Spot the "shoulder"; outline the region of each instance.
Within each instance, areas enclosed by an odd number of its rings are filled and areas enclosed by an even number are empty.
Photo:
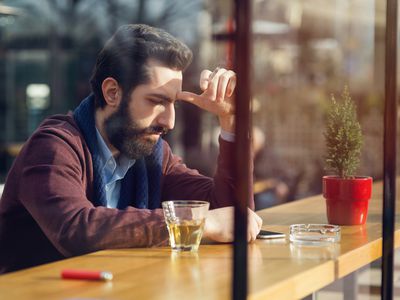
[[[65,115],[55,115],[47,118],[42,122],[38,128],[32,135],[31,139],[35,139],[39,136],[45,136],[49,138],[59,138],[64,140],[70,143],[81,143],[84,139],[82,134],[71,113]]]
[[[170,146],[166,140],[162,139],[162,143],[163,161],[163,167],[164,171],[165,169],[174,155],[173,154]]]
[[[163,140],[162,139],[163,143],[162,148],[163,154],[163,158],[162,165],[163,173],[168,173],[169,171],[174,165],[182,163],[182,159],[180,156],[176,155],[172,152],[171,148],[167,141]]]
[[[65,158],[73,156],[79,158],[85,155],[84,153],[86,148],[84,139],[78,127],[73,118],[72,114],[65,115],[56,115],[49,117],[42,122],[38,128],[27,141],[22,149],[21,154],[24,154],[29,157],[31,153],[36,158],[41,157],[46,157],[53,160],[56,157],[60,158],[64,157]]]
[[[33,135],[42,133],[46,133],[58,135],[67,137],[72,138],[80,138],[81,134],[80,130],[73,117],[71,113],[64,115],[54,115],[47,118],[43,121]]]

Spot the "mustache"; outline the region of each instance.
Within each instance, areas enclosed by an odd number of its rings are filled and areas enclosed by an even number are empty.
[[[146,134],[156,134],[165,135],[170,131],[166,128],[161,126],[152,126],[144,129],[143,130],[141,133]]]

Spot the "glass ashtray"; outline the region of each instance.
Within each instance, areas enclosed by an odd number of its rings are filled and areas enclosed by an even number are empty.
[[[341,232],[340,227],[336,225],[324,224],[294,224],[290,226],[290,241],[294,243],[313,245],[318,245],[320,244],[340,242]]]

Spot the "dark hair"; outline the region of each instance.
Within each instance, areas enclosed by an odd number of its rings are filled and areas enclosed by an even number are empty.
[[[121,26],[111,38],[107,42],[99,54],[90,81],[91,87],[96,99],[96,106],[105,107],[105,103],[101,86],[105,78],[110,77],[114,78],[120,85],[124,95],[131,92],[137,85],[147,83],[150,79],[146,71],[146,64],[149,59],[154,59],[168,67],[183,71],[190,63],[192,59],[192,52],[186,45],[165,31],[161,29],[142,24],[129,24]]]

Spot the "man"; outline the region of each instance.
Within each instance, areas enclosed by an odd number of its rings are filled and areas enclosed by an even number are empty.
[[[221,242],[232,242],[232,226],[234,193],[230,158],[234,144],[228,140],[233,138],[234,123],[232,98],[236,79],[234,72],[223,69],[202,72],[200,82],[203,93],[199,95],[181,91],[182,72],[190,62],[192,57],[191,51],[182,43],[164,31],[144,25],[126,25],[121,27],[107,43],[98,57],[91,80],[93,94],[87,98],[70,114],[50,117],[44,121],[25,144],[8,175],[0,207],[0,272],[6,272],[103,249],[131,247],[144,247],[164,245],[168,244],[168,235],[161,208],[161,200],[204,199],[210,201],[211,210],[207,217],[204,234],[205,238]],[[187,168],[160,137],[174,127],[175,112],[174,105],[177,99],[188,101],[218,116],[222,128],[218,169],[213,179],[201,175],[196,171]],[[249,224],[248,241],[254,240],[261,227],[261,219],[249,209]],[[255,206],[251,198],[250,207]]]

